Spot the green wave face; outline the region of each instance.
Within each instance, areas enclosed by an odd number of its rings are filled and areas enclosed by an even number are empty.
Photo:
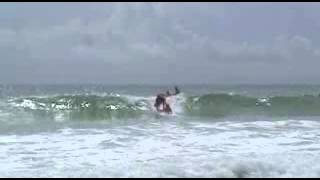
[[[15,106],[22,110],[29,112],[37,116],[54,116],[58,114],[63,114],[64,118],[73,119],[88,119],[92,120],[99,119],[127,118],[136,118],[144,114],[144,107],[146,106],[146,102],[142,100],[131,103],[125,98],[121,97],[108,96],[86,95],[76,95],[72,96],[61,96],[42,98],[38,98],[34,97],[17,99],[11,101],[11,105]]]
[[[279,96],[263,98],[259,98],[236,95],[222,94],[209,94],[207,95],[198,96],[193,97],[189,97],[185,105],[185,111],[188,115],[197,116],[204,116],[215,117],[231,115],[257,115],[280,116],[315,116],[320,115],[320,98],[317,96],[313,96],[309,95],[305,96]]]
[[[226,94],[207,94],[209,95],[205,95],[193,97],[188,98],[186,103],[185,106],[186,113],[190,115],[197,116],[221,116],[230,115],[238,113],[245,113],[253,110],[251,109],[253,108],[257,108],[255,104],[256,100],[255,98],[246,97],[238,95],[234,95],[234,96]]]

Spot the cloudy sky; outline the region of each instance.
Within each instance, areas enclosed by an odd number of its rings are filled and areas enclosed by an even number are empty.
[[[320,83],[320,3],[193,3],[50,3],[1,3],[0,8],[0,83],[91,83],[124,84],[211,83],[249,84],[292,83]]]

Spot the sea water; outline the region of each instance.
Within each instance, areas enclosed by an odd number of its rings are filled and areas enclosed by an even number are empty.
[[[200,85],[180,85],[181,94],[169,100],[174,113],[168,116],[160,115],[154,111],[153,104],[157,93],[164,93],[168,89],[172,91],[173,86],[130,85],[124,86],[97,85],[0,85],[0,177],[320,177],[320,171],[320,100],[320,86],[312,85],[241,85],[236,86]]]

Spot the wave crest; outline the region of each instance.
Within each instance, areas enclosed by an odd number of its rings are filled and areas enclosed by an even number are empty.
[[[41,114],[45,115],[54,114],[59,114],[63,113],[66,118],[73,119],[103,119],[122,118],[137,117],[142,115],[145,110],[146,112],[148,105],[144,100],[139,100],[132,103],[128,99],[124,97],[110,96],[86,95],[65,95],[67,96],[44,97],[45,98],[35,97],[22,98],[10,100],[10,105],[35,114]]]

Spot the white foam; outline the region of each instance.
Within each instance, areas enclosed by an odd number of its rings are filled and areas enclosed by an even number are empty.
[[[59,104],[52,104],[52,108],[53,107],[58,110],[63,110],[70,109],[70,106],[69,105]]]
[[[119,106],[117,105],[107,105],[106,108],[113,110],[119,109]]]
[[[35,103],[31,100],[27,99],[22,99],[24,100],[20,103],[16,103],[12,102],[11,104],[17,107],[29,108],[34,110],[38,108],[36,107]]]
[[[320,167],[317,163],[320,159],[319,153],[320,145],[317,137],[320,133],[316,130],[289,129],[274,134],[258,130],[263,126],[272,127],[272,122],[250,122],[238,123],[235,129],[231,127],[232,122],[206,123],[194,122],[189,124],[188,128],[172,121],[161,121],[163,122],[130,125],[101,129],[79,129],[65,128],[57,132],[18,136],[0,135],[0,164],[7,164],[0,169],[0,177],[12,177],[16,176],[27,177],[160,177],[319,177]],[[304,138],[311,138],[311,144],[303,144]],[[227,127],[225,131],[215,131],[221,126]],[[288,124],[279,124],[292,126],[296,123],[295,119]],[[248,130],[244,127],[255,127],[259,129]],[[299,123],[301,126],[310,122]]]

